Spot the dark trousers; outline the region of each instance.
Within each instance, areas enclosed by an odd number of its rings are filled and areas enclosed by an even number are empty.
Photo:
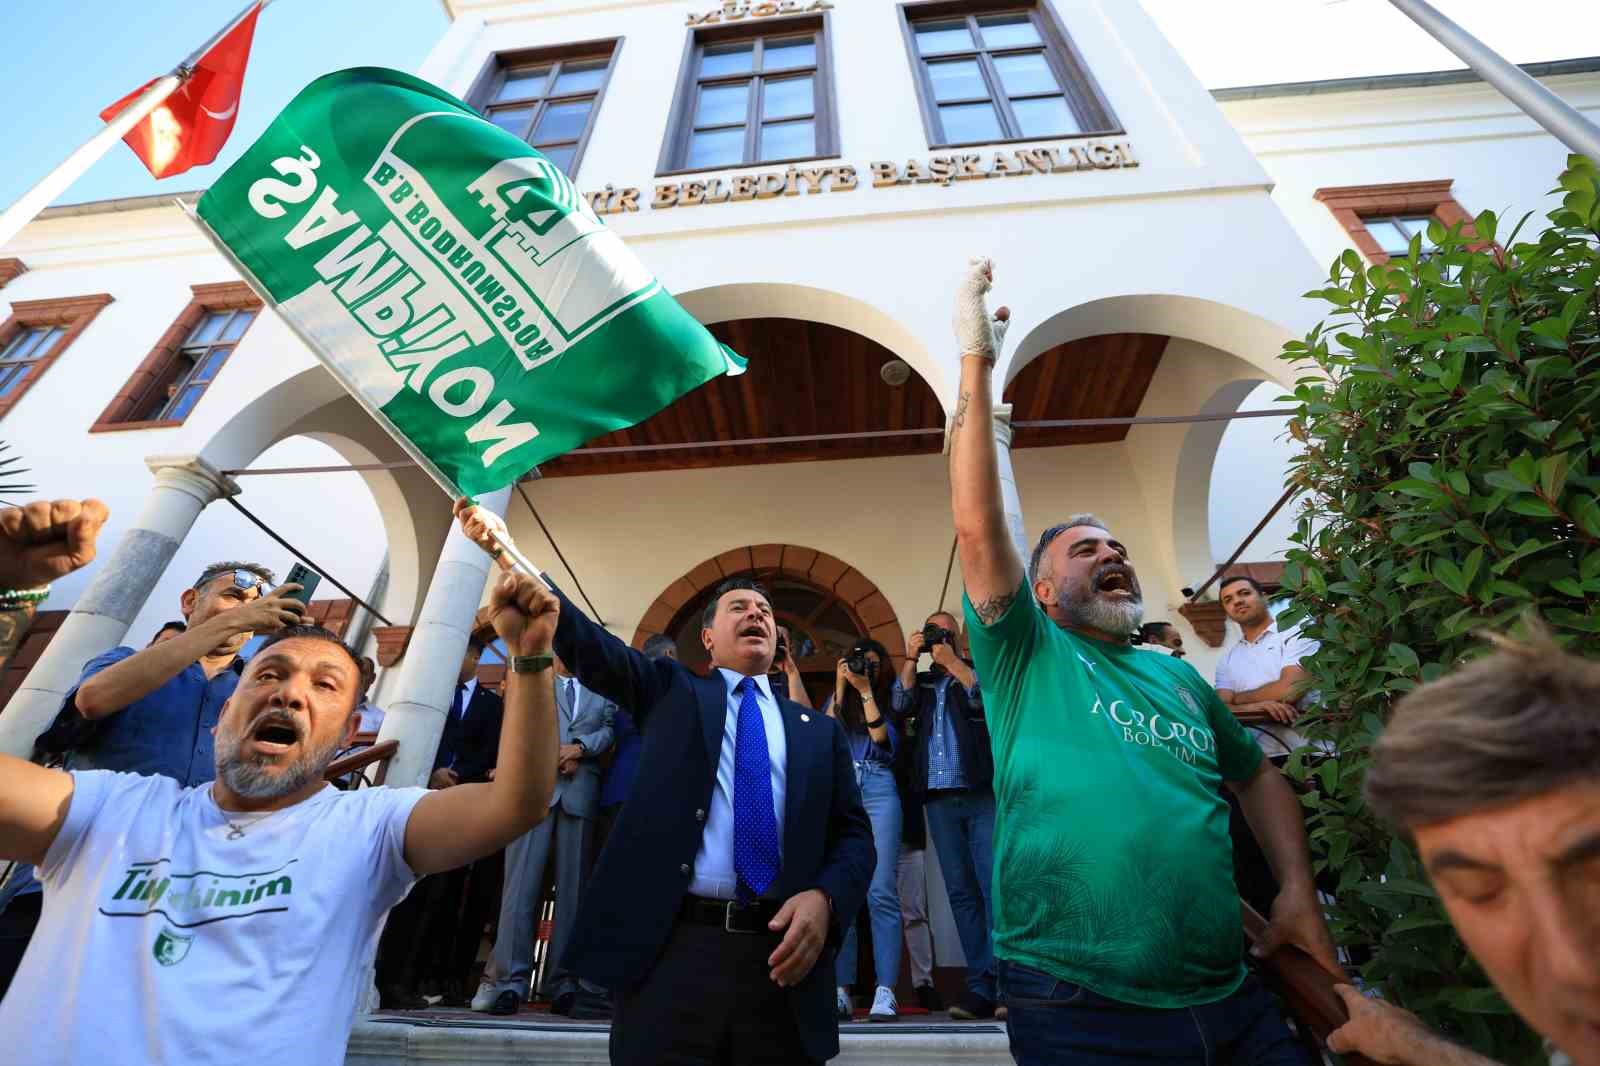
[[[1234,994],[1218,1002],[1189,1008],[1163,1009],[1130,1006],[1035,970],[999,960],[998,971],[1001,996],[1009,1011],[1007,1023],[1011,1052],[1018,1066],[1150,1066],[1310,1066],[1310,1061],[1287,1029],[1278,1002],[1252,973]]]
[[[18,968],[40,918],[43,896],[41,892],[33,892],[14,897],[0,912],[0,999],[4,998],[7,989]]]
[[[420,879],[402,902],[392,909],[380,943],[376,967],[377,984],[382,988],[414,989],[425,980],[444,982],[446,992],[472,991],[467,987],[486,923],[493,916],[498,905],[502,853],[497,853],[464,867]]]
[[[631,991],[619,994],[609,1043],[612,1066],[813,1066],[818,1062],[805,1055],[787,993],[770,980],[767,960],[781,939],[775,935],[727,933],[717,926],[679,922],[647,977]],[[825,951],[817,964],[825,965],[830,959]]]

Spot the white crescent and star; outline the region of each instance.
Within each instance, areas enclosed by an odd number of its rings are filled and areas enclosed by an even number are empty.
[[[225,112],[220,113],[214,112],[204,106],[203,104],[199,105],[201,111],[209,117],[217,121],[225,121],[234,116],[237,110],[239,100],[235,99]]]

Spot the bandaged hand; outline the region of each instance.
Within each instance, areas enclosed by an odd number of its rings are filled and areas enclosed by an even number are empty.
[[[994,363],[1000,351],[1009,322],[1009,309],[1003,306],[990,316],[985,298],[992,285],[993,277],[992,261],[987,258],[973,258],[970,262],[956,295],[953,325],[960,356],[975,355]]]

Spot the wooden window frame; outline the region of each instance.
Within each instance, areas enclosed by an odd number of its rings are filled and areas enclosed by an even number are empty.
[[[1319,188],[1312,197],[1327,207],[1365,258],[1373,265],[1384,265],[1391,259],[1367,230],[1366,221],[1401,216],[1430,216],[1448,227],[1462,222],[1465,232],[1472,232],[1473,216],[1455,199],[1451,190],[1453,178],[1434,181],[1407,182]]]
[[[112,295],[103,293],[85,296],[12,301],[10,315],[0,326],[0,350],[24,330],[40,328],[64,327],[66,331],[57,341],[49,354],[35,363],[33,370],[14,392],[0,400],[0,419],[8,414],[76,340],[104,307],[113,301]]]
[[[831,51],[831,19],[828,10],[785,18],[764,18],[758,23],[741,23],[693,27],[687,34],[679,68],[679,76],[657,167],[657,178],[763,166],[780,166],[841,157],[837,98]],[[791,68],[770,73],[776,80],[809,72],[814,79],[812,115],[816,152],[807,156],[759,159],[759,140],[762,123],[763,86],[769,75],[760,64],[766,39],[799,35],[809,31],[815,36],[816,66]],[[745,157],[743,161],[702,167],[685,166],[701,84],[732,82],[745,79],[755,83],[748,99],[745,123]],[[703,79],[698,75],[705,48],[710,46],[755,41],[751,72]],[[789,120],[799,121],[805,116],[791,116]]]
[[[131,416],[149,403],[151,389],[165,379],[193,331],[208,313],[244,310],[259,312],[264,305],[244,281],[191,285],[192,299],[142,361],[90,428],[90,433],[115,432],[183,426],[187,418],[130,421]],[[231,358],[215,373],[188,414],[193,414],[210,386],[225,369]],[[248,327],[234,343],[236,349],[248,334]]]
[[[900,22],[929,149],[940,149],[1121,135],[1125,132],[1084,58],[1048,0],[920,0],[899,5]],[[976,19],[981,16],[1025,13],[1031,18],[1043,44],[1043,55],[1062,89],[1067,104],[1081,128],[1080,132],[1034,136],[1008,136],[995,140],[955,142],[944,140],[938,105],[963,101],[936,101],[926,63],[928,59],[976,58],[1004,132],[1021,131],[992,60],[992,53],[1007,54],[1038,50],[1038,46],[984,48]],[[924,57],[919,50],[914,27],[915,23],[965,17],[976,48]]]
[[[519,69],[538,65],[586,62],[602,59],[606,60],[606,67],[598,88],[592,91],[593,101],[585,126],[576,142],[572,160],[566,172],[569,179],[576,180],[591,136],[596,126],[625,38],[619,36],[555,46],[548,46],[494,53],[466,96],[467,103],[487,119],[491,104],[510,75]],[[537,103],[522,139],[533,146],[528,139],[552,103],[564,103],[590,96],[590,91],[580,93],[529,98]],[[552,71],[552,85],[559,72]]]

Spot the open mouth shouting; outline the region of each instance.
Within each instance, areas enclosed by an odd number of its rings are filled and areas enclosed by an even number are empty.
[[[299,724],[291,715],[281,712],[269,712],[260,718],[245,736],[256,753],[269,756],[280,755],[291,751],[301,740]]]
[[[740,626],[737,632],[737,637],[742,641],[752,641],[765,643],[771,640],[771,635],[766,624],[760,621],[751,621]]]
[[[1099,569],[1094,576],[1093,586],[1095,593],[1118,599],[1138,599],[1140,594],[1137,580],[1130,568],[1119,564],[1107,564]]]

